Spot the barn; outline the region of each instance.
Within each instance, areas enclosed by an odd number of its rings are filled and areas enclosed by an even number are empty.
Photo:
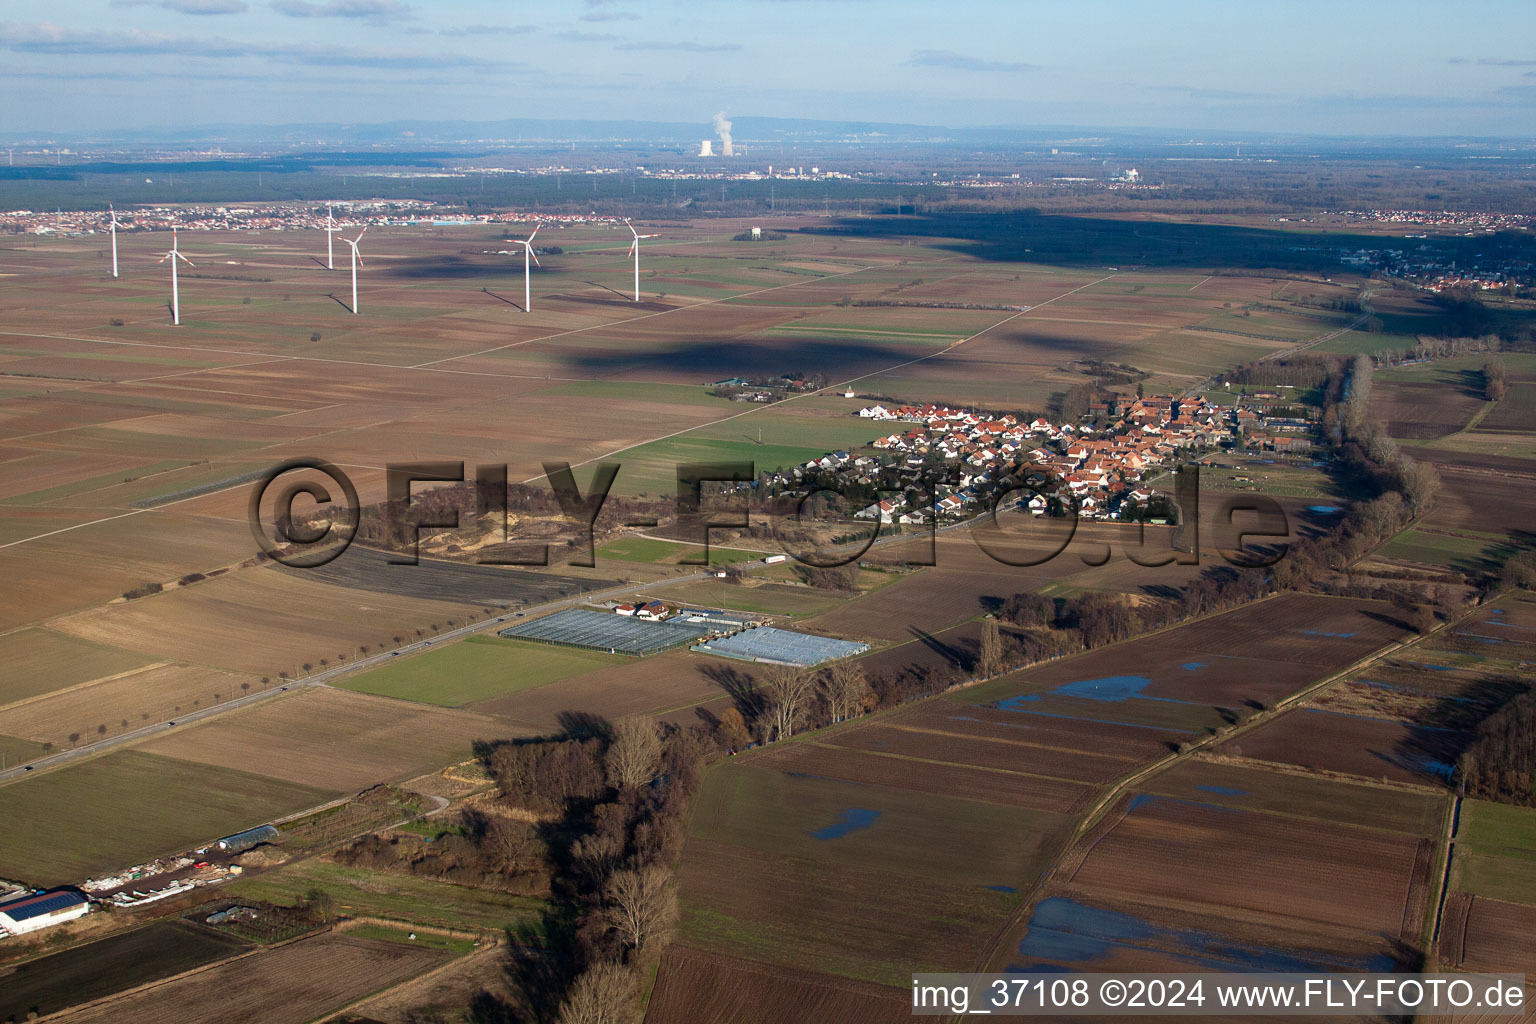
[[[0,903],[0,931],[11,934],[23,934],[65,922],[85,915],[91,909],[84,894],[72,889],[59,889],[31,894]]]

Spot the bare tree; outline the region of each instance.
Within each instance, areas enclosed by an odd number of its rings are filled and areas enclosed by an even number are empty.
[[[485,842],[507,869],[518,869],[537,861],[542,855],[542,845],[535,834],[533,826],[526,822],[498,817],[491,820],[486,829]]]
[[[644,717],[632,716],[619,719],[613,724],[611,738],[605,757],[605,774],[610,785],[619,790],[637,789],[648,784],[655,778],[660,766],[662,748],[655,722]]]
[[[621,965],[599,962],[576,979],[561,1006],[557,1020],[559,1024],[629,1024],[636,1019],[636,982],[633,974]]]
[[[996,675],[1002,668],[1002,645],[998,623],[995,618],[989,618],[984,621],[980,642],[980,651],[978,663],[978,676],[989,677]]]
[[[620,870],[612,875],[603,892],[605,918],[630,949],[643,950],[664,937],[676,919],[677,906],[666,869],[657,865],[636,870]]]
[[[872,692],[861,667],[850,660],[844,659],[832,664],[822,677],[821,685],[833,722],[842,721],[861,713],[867,709]]]
[[[775,669],[767,678],[763,686],[769,720],[775,737],[781,739],[792,735],[795,727],[804,720],[815,685],[815,675],[803,669],[789,666],[783,666]]]

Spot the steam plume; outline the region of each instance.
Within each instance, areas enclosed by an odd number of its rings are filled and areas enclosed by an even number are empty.
[[[713,125],[719,136],[722,146],[722,156],[734,156],[731,129],[733,124],[725,116],[725,112],[721,111],[714,116]]]

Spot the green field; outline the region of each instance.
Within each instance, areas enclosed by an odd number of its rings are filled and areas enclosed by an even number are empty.
[[[723,410],[732,407],[732,401],[710,395],[707,387],[653,382],[638,383],[621,381],[591,380],[568,383],[536,392],[541,395],[612,400],[642,401],[659,404],[715,407]]]
[[[1500,550],[1507,547],[1507,538],[1482,538],[1450,536],[1410,527],[1377,550],[1377,556],[1433,565],[1438,565],[1474,573],[1487,570],[1492,566]]]
[[[768,615],[807,617],[829,611],[849,599],[852,595],[839,595],[811,588],[772,584],[753,587],[734,584],[724,580],[713,579],[690,583],[667,589],[666,594],[672,599],[705,606]]]
[[[599,559],[605,558],[638,563],[666,563],[675,564],[685,557],[701,557],[703,549],[697,546],[638,536],[620,537],[598,548],[595,553]],[[718,547],[711,545],[709,552],[709,564],[714,565],[724,565],[762,559],[763,552]]]
[[[631,660],[620,656],[486,636],[475,636],[458,643],[402,657],[380,667],[335,683],[337,687],[386,697],[450,707],[462,705],[536,687]]]
[[[688,435],[644,444],[621,453],[618,457],[624,464],[615,481],[615,491],[630,494],[664,495],[675,493],[679,465],[703,463],[752,463],[754,475],[781,468],[790,468],[822,456],[837,447],[824,445],[806,446],[771,442],[766,431],[762,445],[755,442],[755,431],[748,437],[748,420],[736,421],[737,437],[729,440]]]
[[[7,827],[0,849],[0,878],[17,879],[40,885],[75,884],[89,876],[202,845],[214,839],[323,802],[338,794],[241,771],[192,763],[132,750],[113,752],[50,771],[30,775],[0,787],[0,821],[30,823],[28,828]]]
[[[445,927],[498,930],[536,924],[545,905],[542,900],[399,874],[352,868],[319,859],[307,859],[228,884],[222,891],[233,897],[290,905],[315,887],[334,896],[339,912],[356,916],[372,916]]]
[[[458,938],[421,931],[413,932],[408,926],[393,927],[370,923],[365,923],[347,929],[347,934],[362,938],[396,942],[408,945],[446,950],[461,955],[472,951],[476,944],[475,940],[467,938]]]
[[[1462,805],[1458,842],[1484,851],[1511,850],[1536,855],[1536,808],[1519,807],[1479,800],[1465,800]]]

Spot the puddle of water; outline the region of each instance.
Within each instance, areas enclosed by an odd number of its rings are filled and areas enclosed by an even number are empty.
[[[828,840],[842,837],[854,832],[869,828],[881,815],[880,811],[862,808],[849,808],[840,812],[838,821],[831,825],[807,833],[810,837],[820,840]]]

